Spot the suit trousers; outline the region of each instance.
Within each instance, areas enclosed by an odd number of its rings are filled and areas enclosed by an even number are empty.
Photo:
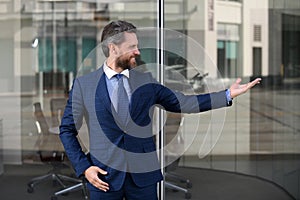
[[[131,175],[127,172],[126,177],[124,183],[122,187],[119,191],[106,191],[108,192],[101,191],[97,191],[91,190],[90,193],[90,200],[124,200],[122,199],[129,200],[158,200],[157,193],[157,185],[156,183],[152,185],[144,187],[138,187],[133,181]]]

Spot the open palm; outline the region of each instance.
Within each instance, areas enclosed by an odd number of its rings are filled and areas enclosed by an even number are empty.
[[[241,78],[239,78],[235,81],[236,82],[232,84],[230,88],[230,92],[231,98],[234,98],[246,92],[257,84],[259,84],[261,80],[261,78],[257,78],[254,80],[245,84],[241,84]]]

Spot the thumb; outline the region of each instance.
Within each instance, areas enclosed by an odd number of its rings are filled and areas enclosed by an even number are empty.
[[[241,78],[238,78],[235,83],[238,84],[240,84],[242,80]]]
[[[100,168],[98,168],[98,172],[103,175],[106,175],[107,173],[107,171],[105,171]]]

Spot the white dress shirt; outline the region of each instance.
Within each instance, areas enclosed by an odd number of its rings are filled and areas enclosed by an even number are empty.
[[[105,74],[108,93],[114,108],[117,112],[118,95],[117,97],[118,85],[118,79],[114,76],[117,74],[119,74],[107,66],[106,62],[104,62],[103,69]],[[128,80],[129,76],[129,70],[127,69],[121,72],[122,75],[123,73],[123,81],[124,87],[126,91],[130,102],[131,96],[131,91]]]

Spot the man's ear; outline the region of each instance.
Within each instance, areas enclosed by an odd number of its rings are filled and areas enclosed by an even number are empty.
[[[108,45],[108,46],[110,53],[116,54],[116,49],[115,51],[116,47],[115,44],[111,43],[109,44]]]

